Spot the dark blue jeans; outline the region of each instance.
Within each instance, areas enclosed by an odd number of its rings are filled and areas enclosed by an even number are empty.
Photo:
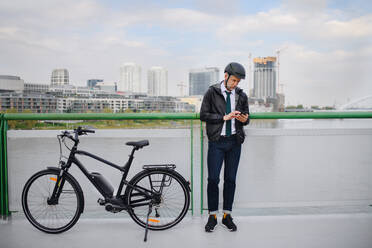
[[[241,150],[241,144],[237,143],[235,135],[228,137],[222,137],[217,141],[209,141],[208,146],[208,156],[207,160],[208,164],[208,182],[207,186],[208,204],[208,211],[218,211],[219,193],[219,189],[220,173],[223,161],[225,166],[224,169],[223,202],[223,210],[232,211],[232,207],[234,199],[235,190],[236,184],[236,177],[240,158]]]

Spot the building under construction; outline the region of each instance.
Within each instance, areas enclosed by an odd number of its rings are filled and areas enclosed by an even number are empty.
[[[259,110],[263,106],[270,111],[283,111],[285,99],[284,94],[279,94],[277,90],[277,79],[276,75],[277,71],[277,57],[259,57],[253,59],[254,65],[254,85],[250,100],[251,104],[255,106],[259,106]]]
[[[254,61],[254,92],[253,90],[254,97],[261,99],[276,98],[276,57],[266,57],[262,58],[254,58],[253,63]]]

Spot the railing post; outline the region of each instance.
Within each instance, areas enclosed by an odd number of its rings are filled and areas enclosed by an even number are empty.
[[[193,167],[193,121],[191,118],[190,123],[191,127],[190,128],[191,135],[190,135],[191,153],[190,152],[191,158],[191,205],[192,215],[194,215],[194,191],[193,187],[194,183],[193,178],[193,172],[194,168]]]
[[[5,119],[3,114],[1,114],[0,119],[1,123],[0,132],[0,215],[4,216],[5,217],[10,215],[9,209],[8,188],[8,181],[7,160],[7,134],[8,124],[6,119]]]
[[[201,149],[200,147],[201,167],[201,177],[200,175],[201,190],[200,194],[201,194],[200,200],[201,208],[201,216],[203,213],[204,208],[203,199],[203,184],[204,178],[203,174],[204,168],[203,161],[204,163],[204,149],[203,132],[203,124],[201,120],[200,121],[200,143]]]

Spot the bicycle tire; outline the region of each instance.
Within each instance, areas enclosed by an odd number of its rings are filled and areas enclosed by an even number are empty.
[[[60,171],[57,169],[47,169],[36,173],[26,182],[22,194],[22,206],[26,217],[34,227],[44,232],[54,234],[60,233],[68,230],[77,222],[84,208],[84,200],[81,188],[77,181],[69,174],[65,171],[64,176],[65,180],[62,191],[57,204],[55,205],[48,205],[47,200],[52,194]]]
[[[137,174],[127,185],[138,186],[145,188],[154,192],[158,186],[154,186],[156,179],[164,178],[165,177],[169,184],[164,190],[161,197],[163,201],[154,208],[150,216],[150,220],[148,226],[149,230],[165,230],[174,226],[180,222],[185,216],[188,210],[190,203],[190,195],[188,186],[186,185],[186,181],[177,173],[173,171],[164,169],[156,169],[152,170],[145,170]],[[145,228],[146,226],[146,222],[149,205],[146,205],[142,207],[132,207],[133,201],[138,200],[139,197],[137,191],[133,187],[127,186],[125,194],[127,198],[126,201],[129,207],[128,212],[132,219],[139,225]],[[150,183],[151,179],[153,183],[151,187]],[[178,209],[174,208],[178,206]]]

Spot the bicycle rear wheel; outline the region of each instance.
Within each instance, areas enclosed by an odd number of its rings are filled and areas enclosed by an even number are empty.
[[[64,175],[64,179],[63,188],[56,204],[52,204],[48,203],[48,199],[52,196],[59,172],[58,170],[52,170],[48,169],[39,172],[32,176],[25,184],[22,195],[22,204],[25,215],[32,225],[42,231],[49,233],[61,233],[71,228],[78,220],[83,209],[83,195],[80,187],[73,177],[66,173]]]
[[[188,210],[190,202],[190,196],[188,188],[178,174],[168,170],[145,170],[134,177],[128,184],[153,192],[161,192],[161,201],[153,205],[152,213],[150,214],[148,228],[152,230],[164,230],[172,227],[179,223],[185,216]],[[127,202],[130,207],[128,211],[133,220],[142,227],[146,227],[147,216],[151,200],[138,190],[130,186],[129,185],[126,189]]]

